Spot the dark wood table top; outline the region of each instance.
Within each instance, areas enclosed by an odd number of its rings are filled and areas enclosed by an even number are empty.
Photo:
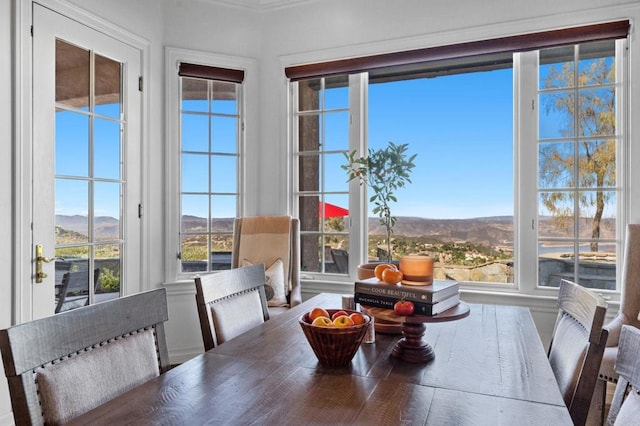
[[[194,358],[77,419],[73,424],[179,424],[276,424],[280,425],[341,424],[385,425],[412,424],[447,425],[492,425],[499,424],[572,425],[571,419],[560,394],[528,308],[472,304],[470,316],[455,321],[429,324],[425,338],[435,349],[436,359],[426,364],[405,363],[389,355],[399,336],[377,333],[375,344],[362,344],[349,367],[328,369],[318,363],[298,323],[298,318],[313,307],[337,308],[341,307],[341,295],[322,294],[215,348]]]

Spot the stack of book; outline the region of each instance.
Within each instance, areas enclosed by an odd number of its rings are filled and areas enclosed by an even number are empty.
[[[415,314],[431,316],[439,314],[459,304],[459,282],[443,280],[434,280],[432,285],[419,286],[409,285],[390,285],[379,281],[376,277],[368,279],[355,281],[354,301],[363,305],[392,309],[395,303],[400,300],[407,300],[413,302],[415,309]]]

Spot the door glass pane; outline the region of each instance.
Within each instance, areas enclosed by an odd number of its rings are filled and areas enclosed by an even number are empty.
[[[94,122],[95,129],[94,156],[94,176],[98,178],[115,179],[120,179],[121,151],[121,124],[120,122],[96,118]]]
[[[86,50],[60,40],[56,40],[56,103],[69,107],[80,109],[86,111],[89,106],[90,74],[90,52]]]
[[[87,177],[89,172],[89,116],[83,113],[67,111],[57,111],[55,121],[56,142],[55,151],[55,173],[59,175]]]
[[[82,243],[87,243],[89,240],[88,211],[89,213],[88,182],[80,180],[71,179],[57,178],[55,181],[55,191],[56,195],[55,208],[56,240],[56,245],[62,245]]]
[[[122,101],[120,85],[121,83],[121,64],[118,62],[99,55],[95,55],[95,113],[119,119],[122,108]]]
[[[107,244],[105,245],[99,245],[95,247],[95,267],[94,272],[98,280],[94,283],[95,295],[95,301],[99,302],[118,297],[121,285],[121,275],[120,262],[121,244]]]
[[[94,240],[99,241],[115,241],[120,239],[120,223],[116,218],[120,217],[121,197],[121,184],[117,182],[94,182],[94,210],[95,214],[94,223]]]

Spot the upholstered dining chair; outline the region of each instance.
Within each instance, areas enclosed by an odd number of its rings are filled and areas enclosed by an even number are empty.
[[[269,311],[271,315],[280,313],[302,302],[300,282],[300,219],[289,216],[254,216],[234,219],[232,255],[232,268],[236,268],[261,263],[265,265],[266,277],[266,289]]]
[[[561,393],[569,410],[574,425],[585,425],[595,387],[608,333],[603,327],[607,306],[604,300],[598,295],[588,289],[566,280],[561,280],[558,298],[558,304],[559,310],[550,344],[548,357]]]
[[[609,333],[607,342],[599,372],[599,379],[596,385],[596,397],[592,408],[599,413],[600,420],[604,418],[604,408],[606,403],[607,383],[616,383],[618,375],[614,367],[617,355],[621,330],[623,325],[631,325],[640,329],[640,318],[638,318],[640,311],[640,224],[628,224],[626,230],[624,255],[621,278],[621,295],[619,311],[612,321],[605,326]]]
[[[618,379],[611,405],[607,419],[607,425],[628,426],[634,426],[640,424],[640,329],[627,325],[623,325],[620,332],[615,370],[618,375]]]
[[[209,350],[231,339],[268,320],[269,316],[265,291],[265,271],[263,263],[239,268],[221,271],[201,277],[195,277],[196,295],[196,301],[205,351]]]
[[[168,351],[164,331],[164,322],[168,320],[166,293],[164,288],[137,294],[83,307],[21,324],[0,331],[0,348],[8,381],[14,417],[16,425],[36,425],[65,423],[82,414],[161,374],[169,369]]]

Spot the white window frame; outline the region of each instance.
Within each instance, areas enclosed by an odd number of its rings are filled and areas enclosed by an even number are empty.
[[[165,181],[166,194],[165,211],[165,281],[170,282],[191,280],[197,273],[181,273],[181,262],[178,257],[180,252],[181,179],[180,168],[181,149],[180,142],[180,77],[178,73],[179,63],[184,62],[208,66],[244,70],[245,76],[238,101],[240,120],[240,132],[238,136],[238,168],[237,172],[238,192],[236,211],[237,217],[243,216],[247,208],[248,185],[254,187],[257,180],[257,167],[252,166],[258,159],[257,153],[250,157],[248,147],[256,147],[255,133],[245,124],[255,122],[255,101],[246,95],[256,93],[257,65],[254,59],[169,47],[165,47],[166,100]]]
[[[514,96],[517,100],[516,105],[514,125],[517,139],[516,148],[519,152],[516,156],[518,167],[516,214],[519,218],[518,233],[519,249],[516,264],[521,266],[516,269],[516,281],[519,285],[520,292],[532,294],[555,294],[557,289],[538,285],[538,179],[538,116],[539,112],[538,97],[538,51],[514,54],[514,70],[517,62],[518,73],[514,75]],[[616,43],[616,68],[618,89],[616,94],[617,112],[617,124],[616,135],[619,139],[616,155],[617,202],[616,215],[616,290],[593,289],[608,298],[618,300],[621,289],[622,263],[624,252],[623,236],[628,222],[629,191],[628,184],[628,169],[630,162],[629,140],[627,127],[629,113],[628,102],[628,39],[618,39]],[[528,196],[517,196],[524,193]]]
[[[348,183],[349,203],[349,219],[345,225],[348,229],[349,247],[349,270],[347,274],[314,272],[310,271],[301,271],[302,279],[314,279],[318,277],[330,277],[331,281],[342,282],[350,282],[356,273],[359,260],[366,251],[366,234],[367,230],[366,221],[355,220],[351,218],[361,216],[361,212],[366,209],[366,186],[360,186],[356,180]],[[368,72],[348,75],[349,99],[349,142],[348,151],[355,150],[360,153],[366,152],[366,97],[368,81]],[[299,159],[298,98],[299,94],[297,81],[290,85],[290,95],[292,116],[291,121],[291,131],[293,143],[292,148],[292,184],[293,192],[292,211],[294,216],[299,216]],[[320,117],[325,111],[318,111]],[[348,177],[345,171],[345,182]]]
[[[537,181],[537,135],[538,123],[537,96],[538,70],[537,51],[525,53],[514,53],[513,59],[514,145],[514,254],[515,275],[513,284],[476,283],[464,283],[464,288],[471,291],[509,293],[556,298],[558,288],[538,286],[537,219],[538,200]],[[304,273],[302,279],[339,283],[347,282],[352,283],[357,277],[356,269],[359,262],[363,261],[366,252],[367,230],[367,204],[366,187],[360,187],[356,181],[350,183],[350,267],[349,275],[345,277],[316,273]],[[367,73],[350,75],[350,106],[351,112],[350,149],[358,149],[360,153],[366,152]],[[623,135],[617,158],[618,184],[621,188],[616,223],[618,236],[623,235],[628,221],[628,186],[625,179],[630,162],[627,132],[628,101],[623,93],[618,101],[622,107],[619,128]],[[623,92],[628,92],[628,48],[617,49],[617,67],[623,75]],[[292,199],[293,212],[297,214],[297,162],[292,160],[292,185],[294,192]],[[623,253],[622,237],[618,237],[617,283],[620,281]],[[297,101],[297,83],[293,82],[289,93],[291,105]],[[619,300],[619,288],[614,291],[601,291],[611,300]],[[297,133],[292,125],[292,152],[297,150]]]

